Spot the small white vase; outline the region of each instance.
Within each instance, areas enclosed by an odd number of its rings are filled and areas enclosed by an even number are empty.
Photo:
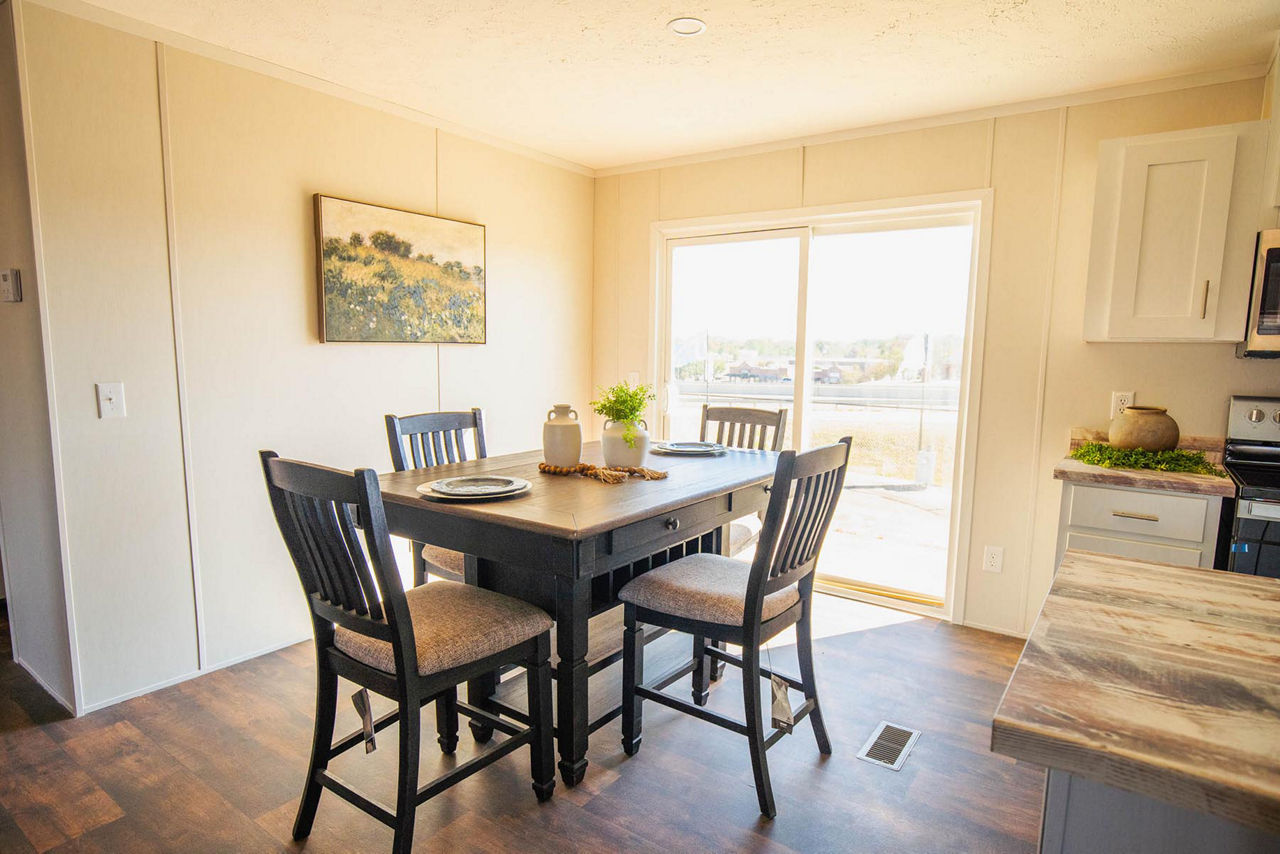
[[[551,466],[564,467],[572,467],[579,464],[581,456],[581,429],[576,411],[572,410],[569,404],[556,404],[548,414],[548,418],[543,427],[543,439],[544,461]]]
[[[602,436],[602,451],[605,465],[609,467],[638,467],[642,465],[648,448],[647,423],[643,420],[632,422],[631,429],[634,434],[633,439],[634,446],[628,444],[624,436],[627,430],[627,423],[606,420]]]

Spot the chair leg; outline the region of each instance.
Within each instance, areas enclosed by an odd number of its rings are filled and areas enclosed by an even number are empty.
[[[813,661],[811,613],[812,598],[805,605],[803,618],[797,623],[797,652],[801,679],[806,700],[812,700],[813,707],[809,715],[815,738],[821,754],[831,756],[832,750],[819,703]]]
[[[556,777],[554,738],[554,720],[552,702],[552,683],[550,661],[550,636],[545,634],[538,644],[539,650],[536,660],[529,662],[527,666],[527,690],[529,701],[529,717],[535,734],[530,746],[531,771],[534,791],[540,803],[550,799],[554,790]]]
[[[412,554],[413,578],[413,583],[414,587],[419,587],[426,583],[426,566],[424,558],[422,556],[423,544],[419,542],[411,542]]]
[[[457,691],[455,687],[448,689],[437,696],[435,703],[436,711],[437,741],[443,753],[450,755],[455,752],[458,740],[459,721],[457,707]]]
[[[338,684],[338,675],[320,663],[317,672],[317,691],[312,751],[303,793],[293,828],[293,839],[304,840],[310,834],[323,788],[316,779],[319,772],[327,768],[335,725]]]
[[[710,684],[716,661],[706,654],[707,641],[702,635],[693,635],[693,656],[694,668],[692,676],[692,699],[695,705],[703,706],[708,702]]]
[[[406,697],[401,700],[396,810],[393,845],[393,854],[407,854],[411,853],[416,812],[421,733],[421,709],[417,697]]]
[[[626,604],[625,609],[623,664],[622,745],[627,756],[634,756],[640,747],[642,730],[642,699],[636,692],[637,686],[643,683],[643,660],[644,644],[643,629],[637,621],[634,605]]]
[[[725,662],[712,658],[709,671],[709,681],[714,682],[721,679],[727,665]],[[711,641],[711,645],[723,651],[726,644],[722,641]]]
[[[743,666],[742,671],[745,713],[745,720],[748,730],[747,736],[759,805],[761,814],[772,820],[777,814],[769,777],[764,739],[764,728],[760,684],[759,646],[753,643],[743,649]]]

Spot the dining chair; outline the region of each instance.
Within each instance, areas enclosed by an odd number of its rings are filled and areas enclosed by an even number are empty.
[[[472,430],[476,459],[487,458],[482,409],[473,408],[468,412],[436,412],[400,417],[390,414],[385,416],[388,441],[394,469],[399,471],[468,460],[465,439],[465,431]],[[465,554],[433,545],[414,542],[412,546],[414,586],[425,583],[427,573],[457,581],[465,581]]]
[[[295,841],[309,836],[324,788],[394,829],[393,852],[410,852],[417,806],[520,747],[529,744],[534,792],[540,802],[551,797],[555,784],[550,662],[550,617],[536,606],[490,591],[445,580],[404,591],[391,548],[383,502],[376,474],[370,468],[347,472],[280,458],[274,451],[259,452],[272,508],[310,608],[317,660],[317,687],[313,742],[304,790],[293,827]],[[394,810],[359,792],[328,769],[331,760],[358,745],[374,748],[374,734],[399,721],[396,799]],[[459,712],[510,737],[422,786],[418,787],[422,706],[434,700],[439,742],[446,755],[456,749]],[[527,668],[528,714],[506,713],[527,726],[521,728],[502,717],[457,701],[456,685],[508,663]],[[333,742],[339,676],[362,687],[353,700],[368,710],[368,690],[396,701],[395,709],[377,718],[365,714],[362,728]]]
[[[768,772],[766,751],[791,729],[778,728],[766,734],[762,714],[760,677],[776,678],[804,695],[804,702],[792,710],[793,724],[809,717],[820,753],[830,755],[831,747],[822,718],[813,666],[812,613],[814,570],[841,493],[852,440],[848,436],[837,443],[800,454],[790,450],[781,454],[773,481],[760,543],[751,564],[715,554],[693,554],[642,574],[620,589],[619,598],[625,603],[623,672],[622,743],[626,755],[636,755],[642,739],[642,702],[649,699],[747,737],[760,810],[769,819],[777,814]],[[710,641],[741,645],[742,656],[733,655],[712,644],[706,644],[704,654],[742,669],[745,723],[666,694],[663,689],[698,667],[698,660],[691,660],[650,681],[644,681],[644,637],[642,623],[685,632]],[[798,679],[761,666],[760,646],[795,624],[800,675]]]
[[[738,407],[715,407],[703,404],[699,440],[708,441],[711,425],[715,425],[715,441],[728,446],[747,449],[782,451],[788,414],[788,409],[772,410]],[[729,525],[729,556],[736,556],[757,543],[760,530],[756,517],[748,516]]]

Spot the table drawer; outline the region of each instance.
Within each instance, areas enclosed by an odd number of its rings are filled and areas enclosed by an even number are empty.
[[[664,541],[673,541],[698,535],[698,525],[728,511],[729,505],[729,496],[719,496],[616,529],[612,534],[609,553],[620,554],[653,544],[654,548],[660,547]]]
[[[1202,497],[1182,495],[1168,495],[1111,488],[1088,487],[1076,485],[1073,489],[1068,524],[1073,527],[1084,527],[1201,543],[1205,533],[1208,500]]]

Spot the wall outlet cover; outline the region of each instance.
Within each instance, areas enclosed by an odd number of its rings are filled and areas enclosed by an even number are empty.
[[[1114,419],[1124,407],[1133,405],[1135,401],[1135,393],[1131,391],[1113,391],[1111,395],[1111,400],[1109,414],[1109,419]]]
[[[986,546],[984,550],[983,561],[983,567],[984,571],[995,573],[1002,573],[1003,553],[1003,547],[995,546]]]
[[[20,273],[18,269],[0,270],[0,301],[7,302],[22,302]]]

